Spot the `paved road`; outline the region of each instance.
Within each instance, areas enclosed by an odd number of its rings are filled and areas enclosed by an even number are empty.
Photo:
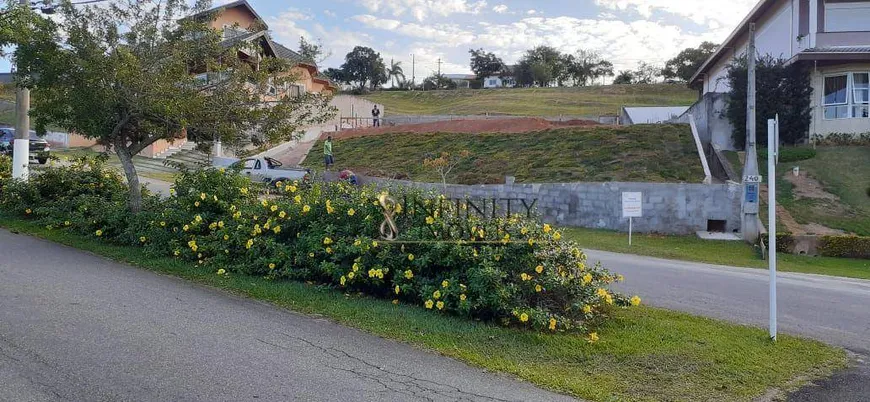
[[[176,279],[144,271],[52,243],[0,230],[0,385],[0,401],[200,400],[205,401],[279,400],[328,401],[492,400],[555,401],[570,399],[507,377],[484,372],[452,360],[312,317],[297,314]]]
[[[624,291],[640,294],[645,302],[652,305],[745,324],[750,324],[766,328],[768,324],[768,271],[684,262],[590,250],[586,250],[590,261],[601,261],[603,265],[625,276],[627,281],[619,286]],[[870,281],[823,276],[779,272],[778,277],[778,328],[780,332],[801,335],[844,347],[860,353],[870,354]]]

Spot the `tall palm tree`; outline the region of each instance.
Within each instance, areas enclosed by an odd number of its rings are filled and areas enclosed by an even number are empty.
[[[386,70],[387,74],[390,78],[391,82],[391,86],[394,86],[394,77],[400,79],[400,82],[405,79],[405,77],[401,65],[401,61],[396,62],[396,61],[391,60],[391,65]]]

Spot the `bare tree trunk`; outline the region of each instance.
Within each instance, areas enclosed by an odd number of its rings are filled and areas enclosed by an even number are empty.
[[[131,152],[125,147],[115,144],[115,150],[121,163],[128,183],[129,191],[129,200],[128,200],[130,211],[133,213],[137,213],[141,212],[142,206],[142,198],[141,187],[137,172],[133,162]]]

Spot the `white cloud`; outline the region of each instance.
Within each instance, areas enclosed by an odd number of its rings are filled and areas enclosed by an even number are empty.
[[[734,28],[751,9],[757,0],[695,1],[677,0],[595,0],[597,5],[613,10],[625,11],[630,10],[635,11],[645,18],[649,19],[654,11],[660,11],[687,18],[696,23],[715,29],[724,26]]]
[[[336,13],[328,9],[324,10],[323,11],[323,12],[326,16],[331,17],[336,17]]]
[[[526,12],[527,15],[533,15],[537,13],[537,11],[533,9],[531,9]]]
[[[303,14],[296,10],[288,10],[275,17],[267,17],[266,22],[271,30],[271,34],[281,43],[292,48],[299,42],[300,37],[305,37],[312,40],[312,35],[305,29],[296,24],[299,21],[304,21],[311,18]]]
[[[498,5],[494,6],[492,10],[497,13],[502,14],[507,12],[508,10],[508,6],[503,4]]]
[[[479,14],[487,5],[486,0],[477,0],[479,1],[468,0],[361,0],[362,5],[370,11],[378,13],[387,13],[397,17],[406,14],[410,14],[419,21],[422,21],[430,15],[445,16],[458,13],[467,14]]]
[[[362,23],[368,27],[372,28],[392,31],[407,36],[420,39],[425,39],[438,42],[449,43],[455,46],[460,46],[474,42],[475,34],[454,24],[439,24],[427,25],[415,23],[404,23],[400,21],[391,19],[383,19],[370,15],[358,15],[351,18]]]

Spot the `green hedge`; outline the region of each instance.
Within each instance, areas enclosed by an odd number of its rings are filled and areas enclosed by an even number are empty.
[[[818,249],[821,255],[833,257],[870,259],[870,237],[852,236],[822,236]]]
[[[218,275],[242,274],[321,283],[350,292],[359,292],[420,306],[435,312],[548,331],[591,332],[617,308],[640,304],[640,298],[630,298],[608,291],[609,285],[622,279],[597,264],[587,264],[586,256],[576,244],[562,240],[559,230],[519,216],[489,220],[464,216],[467,211],[435,208],[442,199],[412,190],[398,190],[389,195],[400,203],[388,206],[403,243],[380,240],[384,214],[380,190],[370,187],[355,187],[343,183],[285,184],[263,196],[262,189],[237,173],[213,169],[183,172],[175,183],[171,197],[164,199],[145,194],[143,213],[132,215],[125,208],[126,189],[120,176],[99,161],[81,159],[69,167],[51,168],[31,179],[30,183],[10,183],[0,200],[3,212],[39,222],[52,230],[67,230],[117,243],[144,247],[148,253],[171,256],[213,268]]]
[[[870,132],[864,133],[834,133],[823,136],[817,134],[813,136],[813,143],[823,146],[870,146]]]
[[[817,250],[819,255],[829,257],[849,258],[870,259],[870,237],[852,236],[822,236],[818,238]],[[777,251],[784,253],[792,253],[796,240],[792,234],[782,233],[776,234],[777,242]]]
[[[817,151],[814,149],[806,147],[785,147],[780,149],[779,162],[784,163],[788,163],[811,159],[817,155]],[[763,148],[758,151],[759,158],[762,160],[767,160],[768,150]]]

